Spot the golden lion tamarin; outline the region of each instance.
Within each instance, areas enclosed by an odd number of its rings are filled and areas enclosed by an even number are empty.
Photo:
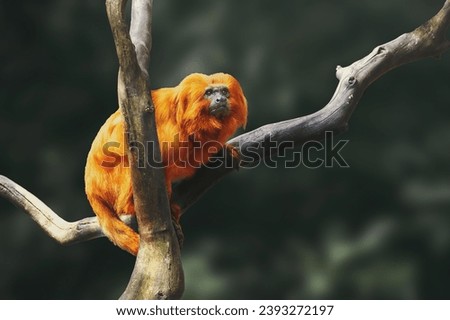
[[[247,102],[239,82],[231,75],[220,73],[209,75],[195,73],[185,77],[177,87],[154,89],[151,93],[155,108],[155,118],[163,165],[164,165],[167,191],[170,199],[172,190],[172,182],[192,176],[199,166],[207,163],[211,156],[217,153],[231,135],[240,127],[245,126],[247,119]],[[130,215],[135,214],[130,170],[128,162],[124,120],[120,108],[109,117],[96,136],[88,155],[85,171],[85,190],[90,203],[106,236],[116,245],[134,255],[139,251],[139,235],[132,229],[120,220],[119,215]],[[172,215],[175,223],[179,223],[180,213],[179,207],[171,203]],[[113,153],[108,147],[117,146]]]

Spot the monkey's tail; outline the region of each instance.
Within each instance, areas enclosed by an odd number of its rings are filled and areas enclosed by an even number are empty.
[[[112,208],[103,200],[97,197],[88,197],[89,201],[97,217],[104,233],[113,243],[122,249],[136,256],[139,248],[139,235],[130,227],[123,222]]]

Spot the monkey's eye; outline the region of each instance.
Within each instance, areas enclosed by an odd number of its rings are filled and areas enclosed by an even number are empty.
[[[210,87],[209,90],[208,88],[205,92],[205,95],[208,96],[212,95],[213,91]]]
[[[226,88],[222,88],[221,91],[221,93],[225,96],[229,96],[229,92],[228,88],[224,87]]]

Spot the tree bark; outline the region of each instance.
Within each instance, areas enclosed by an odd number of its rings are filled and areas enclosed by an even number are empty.
[[[153,103],[151,99],[148,72],[149,55],[152,41],[150,30],[151,26],[153,0],[133,0],[131,28],[131,38],[128,32],[128,27],[125,21],[125,0],[106,0],[106,7],[116,47],[120,67],[118,81],[118,89],[119,105],[124,115],[129,148],[128,153],[131,169],[134,203],[140,238],[140,246],[134,269],[127,287],[120,299],[172,299],[181,297],[184,289],[184,280],[178,241],[173,228],[163,169],[148,165],[147,159],[155,159],[160,162],[161,157],[157,135]],[[148,141],[154,147],[149,149]]]

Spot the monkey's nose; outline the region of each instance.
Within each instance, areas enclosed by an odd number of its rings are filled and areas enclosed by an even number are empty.
[[[223,103],[227,100],[226,97],[220,96],[222,97],[217,97],[215,100],[216,103]]]

